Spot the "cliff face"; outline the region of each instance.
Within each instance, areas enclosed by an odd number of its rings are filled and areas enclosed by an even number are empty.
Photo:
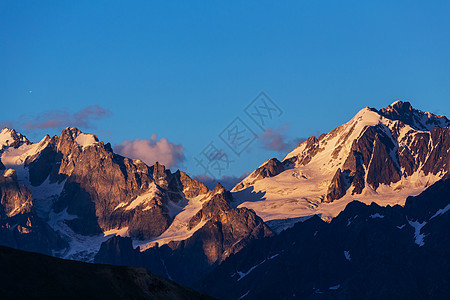
[[[280,162],[273,159],[267,161],[234,187],[232,191],[239,207],[251,208],[267,222],[284,219],[293,219],[302,216],[320,214],[324,220],[332,220],[351,200],[358,200],[369,204],[375,202],[381,205],[403,205],[407,196],[418,194],[450,172],[450,121],[445,117],[414,109],[409,102],[396,101],[387,107],[379,110],[367,107],[363,108],[348,122],[319,137],[310,137],[295,148]]]
[[[24,137],[12,130],[2,130],[0,137],[2,147],[0,153],[0,168],[6,175],[0,178],[0,188],[2,199],[2,212],[5,218],[11,218],[20,211],[34,214],[33,218],[47,227],[52,228],[66,240],[71,241],[75,239],[84,243],[85,237],[98,236],[98,241],[92,241],[99,244],[105,232],[122,232],[136,239],[150,239],[163,233],[171,224],[175,215],[173,208],[180,210],[196,197],[208,194],[210,190],[202,183],[192,179],[186,174],[180,171],[173,173],[157,162],[151,167],[140,161],[126,158],[114,153],[110,144],[103,144],[95,135],[83,133],[76,128],[67,128],[61,132],[61,136],[45,137],[38,143],[33,144]],[[69,251],[65,255],[70,258],[87,259],[95,253],[84,254],[80,257]],[[18,243],[4,242],[10,246]],[[82,253],[88,250],[79,249]],[[50,253],[48,249],[43,253]]]
[[[273,236],[272,232],[262,220],[251,210],[244,208],[231,208],[230,204],[233,200],[231,194],[218,184],[212,192],[211,199],[203,204],[202,208],[191,218],[187,225],[193,227],[202,224],[200,228],[195,231],[192,236],[184,240],[171,242],[162,246],[156,245],[142,252],[133,249],[130,238],[114,237],[103,243],[95,259],[95,263],[126,264],[136,266],[143,266],[158,274],[166,276],[184,284],[191,285],[222,262],[232,254],[237,253],[253,240]]]
[[[129,159],[116,154],[112,150],[110,145],[99,141],[95,135],[83,133],[75,128],[66,128],[59,137],[45,137],[26,158],[24,166],[29,171],[29,181],[32,186],[40,186],[47,180],[52,184],[63,184],[62,190],[53,203],[51,208],[56,213],[66,212],[77,217],[65,221],[76,233],[87,235],[99,234],[105,231],[127,227],[130,235],[137,238],[147,239],[159,235],[166,230],[172,221],[167,205],[171,201],[176,203],[183,199],[195,197],[209,191],[203,184],[188,177],[185,173],[178,171],[173,174],[162,165],[157,163],[150,167],[139,161]]]
[[[0,175],[0,244],[16,248],[48,254],[52,254],[56,251],[61,250],[67,247],[67,243],[49,226],[37,216],[33,203],[33,199],[30,190],[22,184],[18,182],[16,173],[13,169],[8,169]]]
[[[431,131],[422,132],[416,131],[400,120],[396,121],[388,126],[380,124],[365,127],[357,138],[352,142],[351,147],[342,166],[342,174],[348,174],[349,184],[346,186],[341,183],[341,169],[336,172],[328,188],[327,201],[331,202],[344,196],[347,189],[351,188],[352,194],[360,194],[364,188],[366,183],[375,190],[382,184],[389,185],[420,171],[426,175],[431,174],[435,175],[448,173],[450,169],[450,157],[447,150],[450,145],[450,127],[435,127]],[[316,146],[305,146],[306,150],[300,155],[301,159],[307,153],[315,152]],[[295,156],[290,162],[297,162],[300,156]],[[339,145],[336,149],[340,151],[343,147]]]

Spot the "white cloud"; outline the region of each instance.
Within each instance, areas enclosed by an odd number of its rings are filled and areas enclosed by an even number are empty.
[[[143,139],[127,140],[116,146],[114,148],[117,153],[129,158],[142,160],[144,162],[149,165],[153,165],[155,162],[159,162],[169,168],[177,166],[184,161],[184,149],[182,145],[170,142],[165,138],[158,139],[156,134],[152,134],[151,139]]]

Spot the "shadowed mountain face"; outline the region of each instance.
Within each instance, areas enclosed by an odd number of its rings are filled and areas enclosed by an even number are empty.
[[[450,246],[450,179],[442,179],[417,196],[408,198],[404,207],[398,206],[381,207],[375,204],[367,205],[356,201],[349,204],[331,223],[326,223],[317,216],[296,225],[276,236],[254,241],[237,254],[232,256],[205,277],[201,289],[205,292],[222,299],[237,299],[245,295],[244,299],[289,299],[294,298],[307,299],[311,298],[328,299],[365,299],[384,298],[445,299],[450,293],[450,263],[448,257],[448,250]]]
[[[99,265],[59,259],[38,254],[31,253],[0,246],[0,291],[2,299],[212,299],[159,276],[153,274],[143,268],[122,267]]]
[[[274,235],[268,227],[254,212],[245,208],[231,208],[232,196],[219,183],[213,191],[214,195],[209,201],[204,203],[202,208],[191,219],[188,224],[194,228],[200,223],[205,224],[190,237],[181,241],[174,241],[162,246],[157,245],[142,252],[137,249],[133,249],[131,239],[116,236],[103,243],[95,258],[95,262],[122,265],[143,266],[156,273],[165,276],[183,284],[189,285],[193,284],[232,254],[244,249],[252,240],[259,239]]]
[[[62,250],[68,246],[67,242],[62,239],[48,224],[38,217],[33,205],[31,192],[28,188],[18,182],[16,172],[14,169],[9,169],[3,172],[0,169],[0,243],[3,245],[46,254],[51,254],[55,251]]]

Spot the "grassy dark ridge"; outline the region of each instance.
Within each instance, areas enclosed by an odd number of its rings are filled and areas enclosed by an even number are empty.
[[[213,299],[164,278],[153,274],[144,268],[138,268],[86,263],[60,259],[40,254],[27,252],[0,246],[0,299],[7,299]]]

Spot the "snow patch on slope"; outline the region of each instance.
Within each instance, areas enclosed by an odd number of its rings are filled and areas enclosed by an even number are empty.
[[[157,243],[160,245],[166,244],[171,241],[175,241],[184,240],[190,237],[207,222],[204,221],[200,222],[197,226],[189,230],[187,225],[190,219],[201,209],[203,204],[206,200],[205,199],[205,195],[200,195],[194,198],[189,199],[187,204],[183,203],[183,200],[178,203],[170,202],[171,210],[175,210],[179,212],[175,217],[172,223],[166,231],[159,236],[150,240],[142,241],[133,241],[133,246],[135,247],[139,246],[141,251],[144,251],[149,248],[153,246]]]
[[[37,213],[39,217],[46,219],[50,211],[53,202],[57,200],[61,193],[64,187],[66,180],[59,183],[55,182],[51,183],[48,177],[41,185],[37,186],[32,186],[30,183],[29,187],[33,196],[34,204]]]
[[[348,251],[344,251],[344,255],[347,260],[350,261],[351,261],[351,259],[350,252]]]
[[[306,179],[300,180],[291,175],[296,170],[288,170],[276,176],[259,181],[246,189],[232,193],[235,200],[233,205],[237,207],[245,207],[254,210],[265,222],[275,220],[284,220],[315,215],[319,215],[325,220],[330,220],[344,210],[347,204],[355,200],[368,204],[374,202],[381,206],[394,205],[404,205],[407,197],[418,195],[427,187],[441,178],[437,175],[430,174],[424,175],[421,171],[402,179],[398,182],[390,185],[381,184],[376,191],[366,186],[362,194],[351,195],[350,189],[345,196],[338,200],[330,203],[322,203],[323,199],[330,181],[326,176],[314,170],[311,165],[302,166],[303,172],[312,175]]]
[[[430,219],[430,220],[440,215],[444,214],[448,211],[450,211],[450,204],[447,205],[447,206],[442,209],[439,209]]]
[[[93,146],[98,143],[98,141],[94,135],[86,133],[80,133],[75,139],[75,141],[83,150],[87,148],[88,147]]]
[[[154,198],[157,194],[159,190],[159,189],[153,181],[150,185],[149,190],[144,194],[139,196],[128,205],[125,208],[125,210],[131,210],[136,208],[137,207],[147,203]],[[151,208],[147,206],[147,207],[142,210],[147,210]]]
[[[113,236],[117,234],[125,236],[128,228],[123,228],[119,230],[110,230],[100,235],[88,236],[75,233],[66,223],[67,220],[72,220],[78,218],[77,216],[68,214],[67,208],[56,214],[53,210],[49,214],[49,218],[48,223],[53,229],[61,234],[63,238],[69,242],[69,247],[61,252],[53,253],[54,256],[60,257],[66,259],[89,262],[93,262],[95,254],[99,251],[101,244]]]
[[[279,255],[280,254],[276,254],[272,256],[266,259],[265,259],[260,263],[250,268],[247,272],[243,272],[237,271],[233,276],[237,274],[239,277],[237,281],[239,281],[248,275],[255,269],[263,264],[267,261],[273,259]]]
[[[423,226],[424,226],[428,223],[424,221],[425,222],[420,223],[419,221],[413,221],[407,220],[411,227],[412,226],[414,228],[415,232],[414,234],[415,238],[415,243],[420,247],[424,245],[424,242],[425,234],[421,234],[420,232]]]
[[[384,216],[378,213],[376,213],[369,216],[369,217],[373,219],[378,218],[382,219],[383,217],[384,219]]]

